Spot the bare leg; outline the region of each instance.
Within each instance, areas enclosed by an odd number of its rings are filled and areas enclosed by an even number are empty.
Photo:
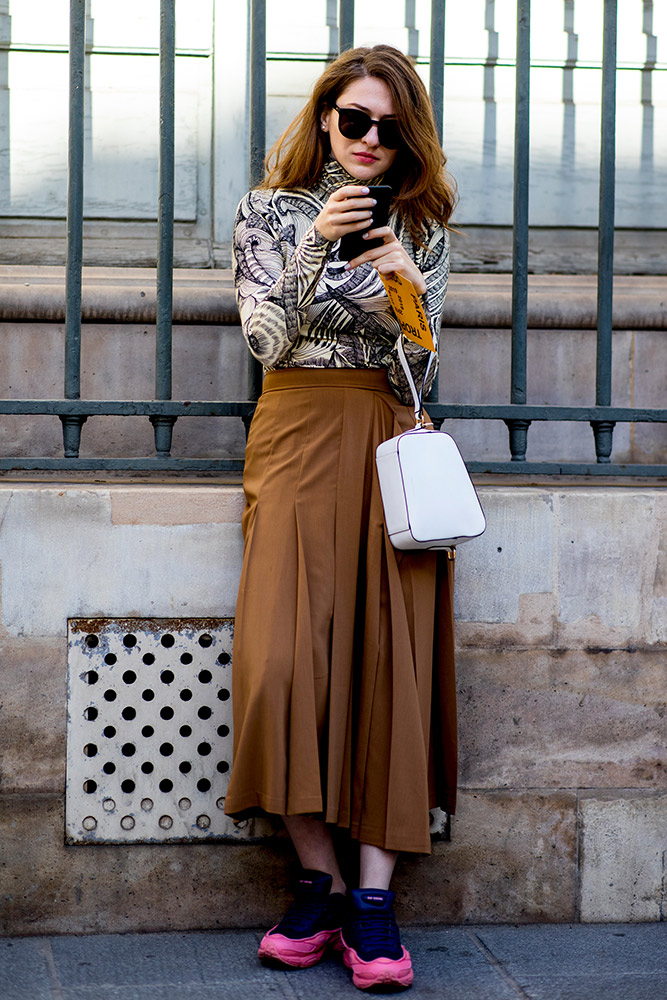
[[[332,875],[333,881],[331,891],[345,893],[346,887],[341,875],[336,856],[332,837],[324,821],[303,815],[283,816],[285,825],[295,848],[302,867],[327,873]]]
[[[397,852],[385,850],[372,845],[360,844],[360,888],[388,889],[398,855]]]

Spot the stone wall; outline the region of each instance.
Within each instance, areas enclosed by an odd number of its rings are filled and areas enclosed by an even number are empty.
[[[458,696],[461,744],[460,799],[449,841],[435,840],[432,857],[402,858],[396,876],[399,912],[404,922],[597,921],[664,920],[667,812],[665,678],[667,650],[667,489],[655,487],[550,487],[481,486],[480,493],[490,525],[484,537],[460,548],[457,559]],[[64,847],[64,808],[67,704],[66,633],[68,617],[216,617],[233,615],[241,552],[239,487],[220,485],[42,485],[4,482],[0,486],[0,869],[0,931],[9,934],[265,925],[280,912],[293,856],[280,832],[257,843]]]

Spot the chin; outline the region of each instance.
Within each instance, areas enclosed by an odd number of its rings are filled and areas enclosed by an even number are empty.
[[[369,181],[385,172],[379,163],[364,165],[360,165],[356,161],[347,167],[348,173],[356,179],[363,181]]]

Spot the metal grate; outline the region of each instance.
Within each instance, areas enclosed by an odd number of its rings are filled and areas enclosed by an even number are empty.
[[[235,825],[223,812],[231,762],[231,666],[233,621],[229,619],[71,619],[68,624],[68,734],[66,812],[66,840],[68,844],[174,842],[247,838],[261,832],[253,821]]]

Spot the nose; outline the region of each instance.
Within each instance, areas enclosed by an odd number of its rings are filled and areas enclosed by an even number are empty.
[[[380,145],[377,125],[373,124],[362,140],[366,144],[373,147],[376,147]]]

